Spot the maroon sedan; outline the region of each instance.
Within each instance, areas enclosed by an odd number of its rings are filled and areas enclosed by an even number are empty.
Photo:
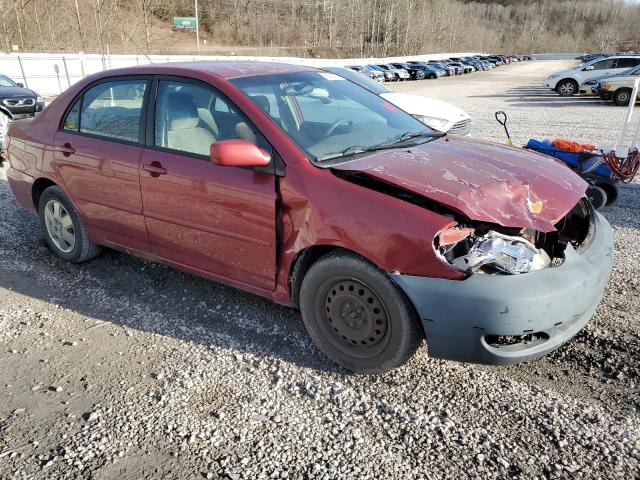
[[[14,122],[8,134],[9,182],[19,203],[39,214],[44,235],[53,253],[75,264],[95,257],[106,246],[148,258],[299,308],[310,336],[329,358],[356,372],[376,373],[397,367],[413,355],[425,338],[431,356],[466,361],[506,364],[539,357],[571,338],[588,322],[600,300],[612,267],[612,237],[610,227],[583,196],[587,185],[563,165],[535,153],[435,132],[383,99],[334,74],[305,67],[270,63],[211,62],[144,66],[103,72],[81,80],[61,95],[36,118]]]

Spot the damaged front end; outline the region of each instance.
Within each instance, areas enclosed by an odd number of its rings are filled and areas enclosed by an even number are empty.
[[[556,231],[548,233],[527,229],[512,229],[489,224],[485,225],[468,222],[456,225],[439,233],[434,240],[434,248],[439,259],[450,267],[467,274],[500,274],[517,275],[559,266],[563,263],[565,250],[570,243],[578,252],[588,242],[593,221],[590,205],[586,199],[582,199],[556,226]]]

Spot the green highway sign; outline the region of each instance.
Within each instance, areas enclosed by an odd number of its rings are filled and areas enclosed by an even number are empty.
[[[197,29],[197,21],[195,17],[173,17],[173,29]]]

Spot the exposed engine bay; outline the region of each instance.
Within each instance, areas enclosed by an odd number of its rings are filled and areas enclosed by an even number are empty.
[[[543,233],[529,229],[515,230],[502,228],[494,225],[486,226],[457,225],[440,233],[435,240],[436,251],[440,259],[454,268],[465,273],[498,274],[521,274],[558,266],[563,263],[565,250],[569,244],[578,251],[586,246],[590,238],[592,217],[591,207],[584,198],[556,225],[557,232]]]
[[[578,252],[589,245],[593,233],[594,209],[584,196],[555,226],[557,231],[546,233],[527,228],[523,229],[508,228],[495,224],[482,223],[470,220],[453,209],[403,188],[377,180],[366,174],[355,172],[332,171],[335,175],[352,183],[392,196],[453,219],[458,223],[450,228],[439,233],[434,240],[434,248],[441,261],[459,271],[469,274],[503,274],[516,275],[558,266],[563,263],[565,251],[569,243]]]

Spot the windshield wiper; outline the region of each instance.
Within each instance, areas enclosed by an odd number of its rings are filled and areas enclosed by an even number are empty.
[[[383,148],[395,145],[414,138],[425,137],[431,137],[432,135],[428,133],[420,132],[406,132],[396,138],[378,145],[375,147]]]
[[[367,147],[356,145],[355,146],[351,146],[340,152],[331,153],[327,154],[317,157],[317,161],[322,161],[331,159],[365,152],[369,151],[374,147]]]
[[[435,134],[424,132],[406,132],[401,135],[391,140],[370,147],[358,146],[351,146],[340,152],[331,153],[318,157],[316,161],[323,161],[335,158],[343,157],[360,153],[396,148],[400,148],[402,143],[408,140],[419,138],[424,138],[425,140],[414,145],[417,145],[442,136],[445,134]]]

